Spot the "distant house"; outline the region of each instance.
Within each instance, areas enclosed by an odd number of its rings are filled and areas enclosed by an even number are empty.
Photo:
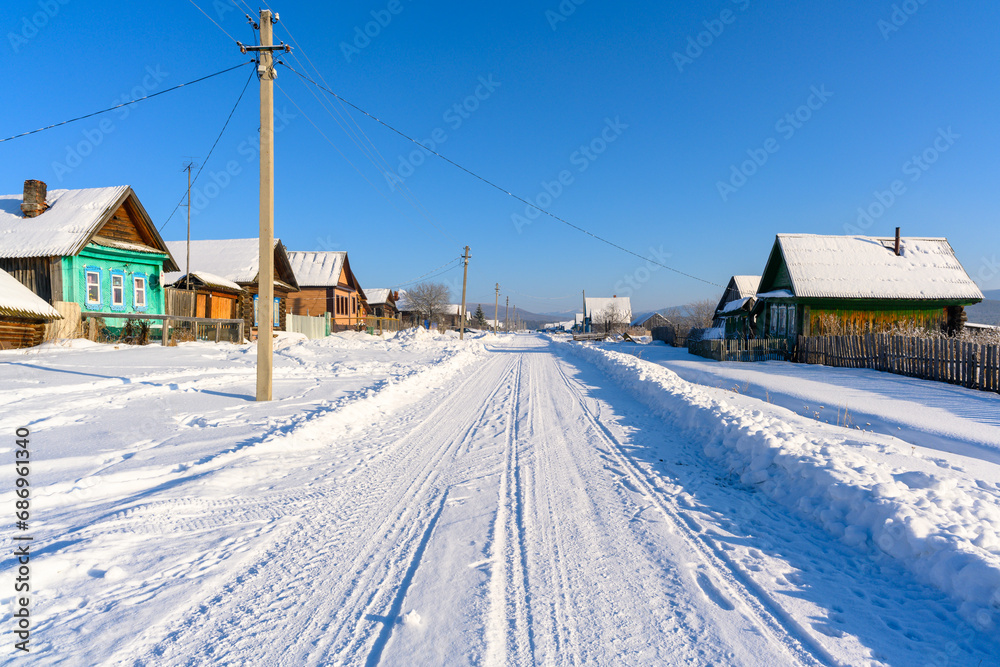
[[[832,236],[800,234],[778,234],[762,276],[753,310],[758,336],[795,337],[888,330],[897,326],[958,331],[964,323],[964,306],[979,302],[984,297],[957,259],[948,241],[943,238]]]
[[[753,328],[750,316],[756,303],[755,297],[761,278],[760,276],[740,275],[735,275],[731,277],[715,311],[712,324],[713,328],[723,329],[726,337],[732,338],[739,337],[748,337],[753,335]]]
[[[332,332],[356,328],[364,322],[366,296],[351,268],[346,251],[294,251],[289,253],[289,259],[301,291],[290,299],[289,312],[299,315],[321,316],[329,312]]]
[[[629,297],[619,297],[615,294],[612,298],[590,297],[585,298],[585,326],[587,330],[597,333],[612,333],[626,329],[633,318]]]
[[[200,240],[190,242],[190,262],[192,286],[199,289],[199,304],[204,304],[202,312],[211,312],[214,307],[218,312],[231,312],[231,298],[235,296],[235,318],[244,320],[246,329],[254,337],[258,322],[260,274],[259,238],[242,239]],[[298,292],[299,288],[285,249],[280,240],[275,238],[273,264],[273,291],[272,315],[275,330],[286,330],[286,318],[289,295]],[[167,244],[175,257],[186,257],[186,241],[172,241]],[[164,276],[165,283],[173,285],[186,285],[185,277],[178,271]],[[234,284],[240,291],[233,289]]]
[[[177,269],[168,248],[130,186],[48,191],[45,182],[27,180],[22,194],[0,196],[0,267],[43,300],[54,306],[63,303],[75,304],[82,312],[163,314],[164,302],[160,279],[162,272]]]
[[[6,272],[0,269],[0,349],[23,348],[37,345],[42,342],[46,323],[62,318],[61,314],[50,305]]]
[[[667,318],[658,312],[653,311],[644,313],[634,318],[630,323],[630,328],[641,328],[650,331],[654,328],[670,326],[671,324]]]
[[[366,305],[366,310],[367,314],[379,318],[396,318],[399,313],[397,306],[398,293],[390,289],[382,288],[371,288],[364,291],[367,298]]]

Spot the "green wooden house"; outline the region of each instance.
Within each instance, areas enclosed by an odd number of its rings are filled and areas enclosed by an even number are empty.
[[[778,234],[760,281],[753,310],[757,337],[786,337],[866,333],[911,327],[957,331],[964,324],[964,306],[980,302],[984,296],[957,259],[948,241],[943,238],[902,238],[894,237],[839,236],[796,234]]]
[[[0,196],[0,266],[42,299],[53,305],[63,302],[77,304],[83,312],[164,314],[164,298],[160,278],[163,271],[177,268],[166,246],[136,195],[129,186],[48,191],[43,181],[25,181],[23,194]]]

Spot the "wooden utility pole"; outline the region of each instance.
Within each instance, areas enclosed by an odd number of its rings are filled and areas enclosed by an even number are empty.
[[[494,329],[494,333],[497,333],[498,327],[498,307],[499,289],[499,285],[497,282],[495,288],[496,293],[495,308]]]
[[[256,401],[270,401],[272,397],[273,369],[273,321],[274,229],[273,225],[274,205],[274,148],[273,81],[276,76],[273,63],[273,56],[269,48],[273,46],[273,20],[270,10],[261,10],[260,25],[261,50],[258,65],[260,84],[260,139],[259,242],[258,303],[257,389]]]
[[[509,296],[506,297],[505,314],[505,332],[509,332]]]
[[[516,304],[513,308],[514,332],[515,330],[516,332],[518,328],[517,317],[517,309]]]
[[[460,334],[460,340],[464,340],[464,335],[466,319],[466,301],[467,279],[470,246],[465,246],[464,260],[463,288],[462,292]]]
[[[191,214],[191,170],[194,162],[189,162],[184,169],[187,171],[187,229],[186,252],[186,267],[185,265],[186,286],[187,290],[191,290],[190,263],[190,246]]]
[[[582,333],[588,333],[586,305],[585,290],[582,291],[583,299],[583,321],[581,324]]]

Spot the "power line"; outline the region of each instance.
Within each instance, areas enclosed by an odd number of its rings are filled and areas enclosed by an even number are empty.
[[[240,103],[256,71],[257,70],[253,70],[247,80],[235,104],[229,114],[222,129],[216,139],[194,178],[190,185],[194,185],[215,149],[228,125],[236,109]],[[162,231],[179,208],[184,199],[183,195],[181,200],[167,219],[158,230]]]
[[[104,113],[167,93],[189,85],[203,81],[225,73],[246,65],[254,61],[249,61],[191,81],[183,83],[168,89],[147,95],[143,97],[116,105],[108,108],[64,121],[45,127],[26,132],[2,139],[0,139],[0,143],[54,128]]]
[[[194,6],[214,24],[221,30],[233,41],[239,44],[238,40],[232,37],[225,29],[200,7],[192,0],[188,1]]]
[[[402,137],[477,179],[517,200],[566,225],[597,240],[652,264],[686,277],[718,287],[721,285],[679,270],[641,255],[570,222],[542,208],[496,184],[426,146],[329,89],[307,76],[297,71],[286,63],[280,62],[287,68],[295,74],[332,96],[360,112]]]
[[[412,284],[426,278],[439,276],[457,268],[458,264],[438,273],[434,276],[430,275],[451,264],[462,261],[464,257],[458,257],[438,267],[413,280],[391,286],[391,288],[397,288]]]

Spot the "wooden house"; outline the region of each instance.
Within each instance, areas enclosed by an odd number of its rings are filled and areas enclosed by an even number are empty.
[[[40,344],[44,338],[45,324],[63,317],[49,304],[22,284],[8,273],[0,269],[0,349],[24,348]]]
[[[664,316],[658,312],[653,311],[641,314],[630,322],[630,328],[641,328],[650,331],[654,328],[671,326],[671,322]]]
[[[954,333],[964,324],[964,306],[980,302],[984,297],[957,259],[948,241],[943,238],[902,238],[897,237],[833,236],[798,234],[778,234],[761,278],[754,309],[758,337],[787,337],[858,333],[889,330],[896,327],[939,329]]]
[[[629,297],[619,297],[615,294],[612,298],[594,297],[585,297],[585,311],[584,315],[586,331],[597,333],[613,333],[627,329],[628,325],[633,319],[630,301]]]
[[[331,331],[341,331],[349,329],[356,329],[364,324],[366,296],[351,268],[346,251],[296,251],[288,253],[300,290],[290,301],[289,312],[298,315],[321,316],[328,313],[330,318]]]
[[[162,272],[177,269],[168,249],[133,190],[128,186],[72,190],[48,190],[43,181],[25,181],[23,194],[0,196],[0,267],[42,299],[52,305],[64,302],[76,303],[83,312],[163,314],[164,302],[160,279]]]
[[[751,315],[756,302],[756,294],[762,277],[747,275],[733,275],[730,280],[718,304],[713,317],[712,328],[723,328],[726,338],[741,338],[752,337],[754,333],[754,323]]]
[[[202,313],[231,311],[233,295],[236,303],[235,318],[243,319],[251,339],[255,338],[258,317],[260,273],[259,238],[246,239],[200,240],[190,242],[190,270],[192,286],[197,288],[196,312],[201,302]],[[280,240],[275,238],[272,277],[274,294],[272,306],[274,330],[285,331],[289,295],[297,293],[299,288],[286,251]],[[186,257],[187,245],[185,241],[172,241],[167,244],[176,257]],[[165,275],[165,281],[171,285],[186,284],[183,274],[178,272]]]
[[[390,289],[382,288],[366,289],[365,294],[367,298],[366,305],[366,313],[370,316],[381,318],[397,318],[399,313],[397,306],[398,293]]]
[[[189,291],[193,293],[193,298],[189,300],[188,312],[179,312],[175,310],[169,314],[193,317],[220,319],[240,319],[240,299],[248,296],[246,290],[237,283],[220,276],[204,271],[192,271],[190,276],[182,275],[165,286],[178,291]],[[164,280],[170,280],[174,274],[166,274]]]

